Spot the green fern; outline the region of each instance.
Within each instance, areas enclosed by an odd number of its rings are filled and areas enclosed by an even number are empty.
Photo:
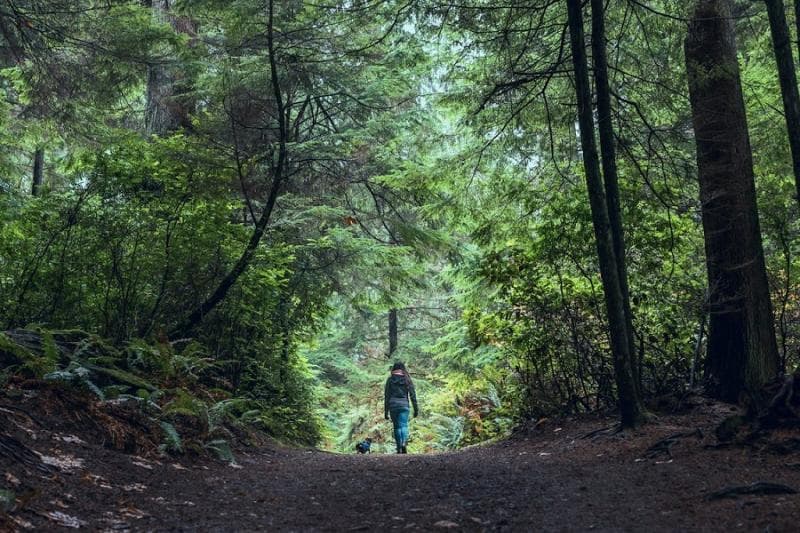
[[[214,453],[218,459],[231,463],[236,464],[236,461],[229,443],[223,439],[216,439],[205,444],[204,447]]]
[[[172,453],[183,453],[183,449],[182,440],[175,426],[168,422],[164,421],[160,421],[160,425],[164,433],[164,442],[161,446],[162,451],[166,451]]]
[[[47,381],[53,381],[65,383],[72,385],[83,386],[92,392],[101,400],[105,400],[107,395],[90,379],[91,375],[91,371],[76,361],[72,361],[66,369],[53,371],[44,375],[43,379]]]
[[[220,401],[208,408],[208,416],[209,432],[212,432],[228,419],[233,416],[233,412],[241,412],[245,413],[250,412],[245,410],[254,403],[250,400],[242,398],[234,398]],[[259,412],[257,409],[255,412]]]

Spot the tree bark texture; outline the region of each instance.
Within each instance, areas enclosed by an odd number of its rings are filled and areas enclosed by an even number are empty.
[[[630,355],[636,353],[627,271],[624,236],[616,159],[615,140],[612,119],[611,101],[605,38],[604,0],[591,0],[593,69],[596,91],[598,126],[602,167],[610,226],[625,314],[627,335]],[[640,386],[640,368],[633,362],[634,381],[638,390]]]
[[[195,102],[188,94],[191,90],[191,84],[186,75],[174,61],[166,59],[166,63],[153,64],[148,67],[145,118],[145,128],[148,133],[162,135],[184,128],[191,128],[190,114],[194,111]],[[152,0],[153,17],[160,22],[167,23],[177,32],[192,36],[196,34],[197,24],[188,17],[174,15],[171,11],[172,0]]]
[[[632,358],[627,330],[624,303],[611,228],[598,155],[594,137],[594,123],[591,91],[585,46],[581,0],[567,0],[569,26],[575,79],[580,135],[584,166],[592,216],[609,325],[611,345],[622,425],[626,427],[635,426],[641,422],[643,411],[634,378]]]
[[[736,53],[735,35],[729,0],[697,0],[685,45],[685,52],[696,144],[709,288],[709,327],[707,347],[706,376],[710,392],[719,399],[737,402],[743,392],[754,394],[764,383],[775,376],[778,366],[777,348],[757,210],[752,157]]]
[[[795,0],[794,2],[795,24],[796,28],[796,32],[798,52],[800,58],[800,0]]]
[[[393,308],[388,311],[388,336],[389,344],[388,355],[391,359],[398,346],[398,320],[397,309]]]
[[[800,94],[798,93],[797,80],[788,25],[785,12],[785,6],[783,0],[765,0],[768,14],[774,52],[778,71],[784,110],[793,165],[793,170],[796,188],[796,198],[800,203]]]
[[[31,193],[34,197],[40,195],[44,179],[44,149],[40,147],[35,149],[34,155],[32,181]]]

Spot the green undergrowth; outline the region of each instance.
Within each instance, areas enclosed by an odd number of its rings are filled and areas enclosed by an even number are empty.
[[[244,374],[237,369],[238,382],[235,386],[229,376],[237,362],[212,356],[203,344],[193,341],[177,344],[149,342],[137,338],[119,347],[98,336],[77,330],[53,331],[37,328],[0,332],[0,388],[23,387],[32,380],[49,382],[52,386],[70,388],[95,397],[100,406],[132,405],[152,422],[152,427],[160,431],[160,452],[169,454],[206,453],[228,462],[234,462],[233,448],[235,443],[247,444],[258,431],[289,445],[314,445],[319,441],[320,425],[310,407],[310,403],[289,387],[293,382],[300,392],[305,378],[302,368],[282,368],[283,379],[288,385],[282,390],[269,387],[255,387],[265,369],[257,366]]]
[[[409,453],[432,453],[459,449],[473,444],[500,439],[507,436],[521,418],[507,392],[500,394],[488,368],[477,374],[468,375],[436,359],[422,344],[418,349],[400,349],[395,358],[405,361],[414,381],[420,409],[419,417],[410,419]],[[313,366],[316,375],[317,395],[320,400],[319,415],[325,423],[324,448],[334,452],[353,453],[355,444],[367,437],[372,438],[372,452],[392,454],[395,450],[391,422],[384,419],[383,406],[384,384],[393,360],[378,351],[358,345],[348,353],[338,337],[345,335],[337,329],[319,337],[314,345],[305,346],[304,353]]]

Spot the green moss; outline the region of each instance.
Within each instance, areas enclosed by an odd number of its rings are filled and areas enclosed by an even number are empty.
[[[115,356],[100,355],[95,357],[90,357],[86,359],[86,362],[100,366],[105,367],[115,367],[119,361]]]
[[[60,358],[60,353],[55,341],[53,333],[49,331],[42,331],[42,344],[44,357],[55,365]]]
[[[40,377],[49,372],[55,371],[55,362],[48,360],[45,356],[40,356],[21,346],[4,334],[0,332],[0,366],[4,367],[19,366],[24,374],[34,377]]]
[[[54,339],[60,342],[75,343],[79,342],[90,337],[92,335],[84,330],[76,329],[61,329],[59,330],[51,330],[50,332]]]
[[[90,364],[85,364],[86,368],[97,374],[103,375],[114,380],[134,387],[138,389],[144,389],[151,392],[157,390],[157,387],[142,378],[131,373],[114,367],[106,367]]]
[[[151,395],[150,396],[150,392],[145,389],[139,388],[138,390],[137,388],[135,395],[140,398],[144,400],[149,400]]]
[[[118,363],[124,361],[120,352],[114,346],[98,335],[91,334],[82,341],[73,355],[74,358],[87,357],[91,356],[98,357],[108,357],[112,358]]]
[[[3,363],[4,365],[21,364],[36,358],[36,355],[16,343],[3,333],[0,333],[0,363]]]
[[[204,418],[208,415],[205,403],[195,397],[184,389],[180,388],[173,391],[174,395],[172,399],[164,406],[163,411],[166,414],[180,414],[195,417]]]
[[[156,373],[162,375],[170,375],[170,364],[169,366],[170,355],[165,353],[158,347],[152,345],[140,339],[133,339],[127,346],[124,351],[126,360],[129,367],[139,369],[151,373]]]

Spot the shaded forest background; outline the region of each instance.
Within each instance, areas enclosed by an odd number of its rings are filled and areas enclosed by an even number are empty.
[[[210,436],[221,418],[239,419],[284,440],[348,451],[363,436],[385,441],[391,434],[382,417],[382,384],[392,359],[405,360],[417,384],[423,415],[414,425],[411,451],[451,449],[505,435],[521,420],[617,407],[618,389],[583,163],[567,2],[457,2],[373,0],[323,2],[244,0],[6,0],[0,4],[0,310],[3,385],[38,376],[89,390],[101,398],[134,398],[162,422],[168,447],[181,447],[174,433],[180,416],[199,422]],[[703,384],[709,302],[694,130],[683,47],[694,6],[678,0],[593,2],[586,49],[594,62],[598,15],[605,24],[611,109],[632,319],[630,347],[637,389],[648,401]],[[793,164],[767,8],[775,2],[728,1],[735,31],[780,369],[792,370],[800,357],[797,242],[798,220]],[[791,43],[796,43],[795,13],[787,11]]]

